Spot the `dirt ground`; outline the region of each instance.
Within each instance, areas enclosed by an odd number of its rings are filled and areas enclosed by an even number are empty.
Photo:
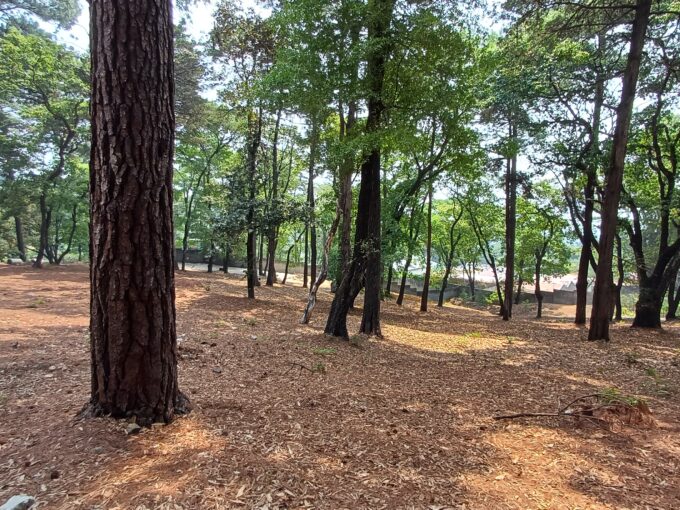
[[[511,323],[504,323],[489,311],[451,306],[421,314],[414,299],[401,308],[388,301],[383,307],[383,340],[346,342],[324,338],[322,331],[331,296],[324,290],[310,327],[297,324],[306,294],[299,286],[259,287],[256,302],[245,299],[245,282],[239,278],[195,273],[177,275],[180,384],[194,405],[194,412],[167,426],[157,426],[133,436],[125,433],[127,423],[105,419],[79,420],[75,416],[89,397],[88,272],[82,265],[38,270],[0,266],[0,503],[19,492],[36,496],[40,508],[171,509],[260,508],[387,509],[680,509],[680,332],[673,327],[660,331],[636,331],[625,324],[614,326],[613,341],[606,345],[584,341],[586,333],[561,312],[540,321],[532,320],[530,307],[521,308]],[[525,411],[551,412],[572,398],[609,389],[644,397],[659,425],[655,428],[625,427],[613,431],[567,418],[493,421],[494,414]],[[349,331],[357,331],[360,311],[354,311]]]

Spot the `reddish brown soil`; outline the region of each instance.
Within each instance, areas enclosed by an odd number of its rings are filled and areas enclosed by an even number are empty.
[[[88,398],[89,384],[87,269],[81,266],[36,270],[3,266],[0,270],[0,503],[15,493],[36,495],[41,508],[171,509],[254,508],[574,509],[599,508],[680,509],[680,335],[673,327],[662,331],[638,331],[618,324],[608,345],[585,342],[585,330],[572,325],[568,318],[530,319],[529,308],[507,324],[488,311],[449,306],[421,314],[412,300],[403,309],[387,302],[383,315],[384,341],[357,339],[358,346],[321,335],[331,296],[324,290],[310,327],[297,324],[306,295],[300,287],[259,288],[257,301],[247,301],[242,279],[191,273],[178,276],[178,331],[181,336],[180,384],[195,406],[193,413],[169,425],[126,436],[126,423],[107,419],[79,420],[75,415]],[[494,414],[523,411],[554,411],[560,402],[612,387],[645,398],[660,426],[650,430],[626,428],[614,432],[592,425],[552,419],[492,420]],[[359,315],[354,311],[350,330],[357,330]]]

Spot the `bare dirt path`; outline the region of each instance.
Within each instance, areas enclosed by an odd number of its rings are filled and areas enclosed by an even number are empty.
[[[617,324],[610,346],[585,342],[585,332],[560,316],[535,322],[529,309],[507,325],[488,311],[449,306],[422,315],[411,300],[402,309],[389,302],[384,306],[384,341],[356,339],[359,345],[324,338],[322,331],[331,296],[323,291],[310,327],[297,324],[306,296],[300,287],[258,288],[256,302],[245,300],[245,283],[236,277],[187,273],[178,275],[178,331],[180,335],[180,384],[195,405],[194,413],[171,424],[127,437],[124,423],[103,419],[81,421],[74,417],[88,397],[89,381],[87,268],[78,266],[37,270],[0,266],[0,502],[19,492],[37,496],[41,508],[171,509],[254,508],[574,509],[599,508],[680,509],[680,336],[674,327],[661,332],[641,332]],[[493,414],[521,411],[554,411],[559,402],[609,388],[645,397],[660,426],[651,430],[626,428],[614,434],[591,425],[547,420],[493,421]],[[354,311],[350,331],[358,329],[359,311]]]

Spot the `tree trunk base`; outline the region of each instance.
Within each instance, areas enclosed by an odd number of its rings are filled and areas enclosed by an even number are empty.
[[[154,423],[170,423],[177,416],[185,415],[190,413],[192,409],[189,399],[182,392],[178,392],[174,402],[173,407],[169,412],[163,415],[151,415],[142,411],[131,411],[123,412],[119,410],[114,410],[102,405],[98,402],[91,401],[85,404],[77,414],[77,418],[88,419],[99,417],[110,417],[120,419],[127,419],[134,418],[134,422],[143,427],[149,427]]]

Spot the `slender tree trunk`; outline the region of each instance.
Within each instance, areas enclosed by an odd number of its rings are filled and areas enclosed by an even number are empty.
[[[652,1],[648,0],[637,0],[626,69],[624,73],[620,104],[617,109],[614,137],[612,141],[611,159],[606,178],[602,208],[599,247],[599,259],[596,274],[589,334],[589,340],[609,340],[609,313],[611,302],[611,293],[610,280],[614,240],[618,218],[618,210],[628,138],[628,134],[635,96],[640,65]],[[647,305],[643,303],[642,313]]]
[[[679,268],[678,263],[674,261],[672,270],[669,278],[668,297],[668,310],[665,318],[668,321],[675,320],[677,316],[678,305],[680,304],[680,291],[679,293],[677,284]]]
[[[264,245],[264,234],[260,230],[258,240],[259,238],[258,251],[258,282],[259,280],[259,276],[264,274],[264,270],[263,259],[264,255],[263,251]]]
[[[443,277],[440,291],[438,299],[438,307],[443,307],[444,299],[445,292],[448,285],[448,279],[451,272],[453,259],[451,257],[447,259],[445,267],[445,272]]]
[[[505,295],[504,300],[504,305],[501,313],[503,320],[509,320],[512,316],[514,273],[515,249],[516,225],[516,200],[517,180],[516,176],[517,170],[517,157],[515,154],[512,158],[508,159],[506,175],[506,198],[505,215],[506,233],[505,237],[506,247]],[[517,128],[512,120],[509,127],[509,135],[511,140],[516,140],[517,136]]]
[[[397,305],[402,306],[405,292],[405,287],[408,274],[413,255],[413,252],[418,239],[420,228],[420,216],[425,202],[416,213],[415,206],[412,211],[409,223],[407,254],[401,280],[400,287],[396,303]]]
[[[58,265],[60,265],[65,257],[71,251],[73,240],[77,226],[77,208],[78,204],[77,203],[73,205],[71,215],[71,229],[70,229],[66,246],[63,252],[56,258],[55,263]]]
[[[312,284],[316,281],[317,265],[317,239],[316,224],[315,203],[314,182],[319,133],[318,121],[315,116],[312,122],[310,149],[310,155],[308,173],[308,180],[307,199],[310,217],[309,220],[309,238],[311,261],[310,259],[309,277]]]
[[[538,319],[542,318],[543,301],[544,297],[540,287],[541,276],[542,256],[539,255],[536,259],[535,270],[535,289],[534,293],[536,298],[537,303],[537,307],[536,318]]]
[[[431,256],[432,234],[432,201],[433,197],[431,180],[430,183],[428,194],[427,232],[426,247],[426,266],[423,285],[423,290],[421,298],[420,312],[426,312],[428,308],[429,290],[431,271]]]
[[[41,219],[39,234],[39,243],[37,255],[33,265],[34,268],[42,268],[42,264],[43,258],[47,255],[48,247],[49,226],[51,221],[51,209],[47,205],[47,200],[46,193],[42,192],[39,198],[39,202]]]
[[[246,263],[247,293],[249,299],[255,299],[255,288],[259,281],[257,263],[256,244],[255,205],[256,194],[257,158],[257,154],[261,141],[262,119],[262,111],[260,109],[257,115],[251,109],[248,114],[249,141],[248,146],[248,177],[249,205],[246,218],[248,227],[246,245]]]
[[[182,243],[182,249],[181,268],[182,272],[186,270],[186,259],[188,248],[189,227],[191,218],[191,206],[190,201],[185,201],[185,205],[186,215],[183,232]]]
[[[622,255],[622,243],[619,233],[616,237],[617,263],[618,277],[616,285],[615,302],[615,312],[614,321],[622,321],[622,303],[621,294],[625,276],[624,269],[624,265]]]
[[[351,232],[352,210],[352,171],[345,169],[345,173],[341,175],[340,184],[340,190],[342,213],[342,221],[340,231],[340,242],[339,246],[340,260],[336,282],[339,285],[344,275],[347,273],[351,258]]]
[[[14,215],[15,225],[15,229],[17,248],[20,258],[25,263],[27,259],[26,254],[26,250],[23,231],[23,227],[21,219],[18,215]]]
[[[309,243],[309,226],[306,224],[304,234],[304,253],[303,276],[303,288],[308,288],[308,259],[309,251],[308,253]]]
[[[333,242],[342,213],[339,201],[336,210],[336,215],[328,233],[328,236],[324,244],[323,260],[321,270],[316,280],[311,287],[308,297],[308,301],[303,312],[303,316],[300,320],[300,324],[308,324],[313,310],[316,304],[316,299],[318,291],[320,287],[326,279],[328,272],[328,262],[330,250]]]
[[[585,189],[585,206],[583,230],[583,240],[580,255],[576,287],[576,303],[575,324],[586,324],[586,318],[587,298],[588,286],[588,277],[590,266],[590,260],[592,256],[592,243],[593,237],[592,228],[594,189],[595,184],[592,175],[589,174],[587,183]]]
[[[91,0],[90,24],[92,75],[90,187],[91,220],[90,239],[92,392],[87,414],[133,418],[141,425],[171,421],[175,415],[188,411],[188,402],[177,388],[177,348],[175,322],[174,246],[172,203],[172,168],[174,143],[173,52],[173,29],[170,0],[120,0],[115,3],[103,0]],[[124,33],[125,37],[111,36]]]
[[[210,246],[210,252],[208,260],[208,266],[207,270],[208,274],[213,272],[214,259],[215,247],[214,240],[211,239]]]
[[[294,248],[301,238],[304,233],[304,229],[294,240],[290,247],[288,248],[287,252],[284,276],[281,283],[285,285],[287,279],[291,254]]]
[[[521,294],[522,286],[524,282],[522,276],[518,276],[517,288],[516,293],[514,299],[514,303],[515,305],[519,305],[521,301]],[[520,262],[520,267],[522,267],[524,262]]]
[[[589,150],[590,160],[586,165],[586,183],[584,189],[583,235],[576,287],[576,303],[575,324],[586,325],[586,315],[589,271],[594,259],[593,254],[594,243],[593,224],[594,196],[597,183],[597,168],[593,161],[599,159],[600,151],[600,139],[601,113],[605,96],[605,82],[606,78],[602,69],[604,65],[599,65],[596,73],[595,84],[595,91],[593,103],[593,116],[591,142]],[[598,33],[598,52],[604,62],[606,47],[606,39],[604,33]]]
[[[272,148],[272,184],[270,200],[273,207],[279,207],[278,201],[279,189],[279,176],[280,172],[278,158],[278,144],[280,124],[282,111],[280,107],[277,111]],[[278,225],[268,225],[268,231],[267,254],[267,274],[266,285],[271,286],[275,283],[277,279],[275,263],[276,250],[278,241],[278,234],[279,232]]]
[[[230,254],[230,246],[227,244],[224,249],[223,269],[223,273],[228,274],[228,270]]]
[[[384,290],[384,296],[388,297],[391,296],[391,288],[393,277],[393,271],[394,273],[393,265],[391,262],[388,267],[388,271],[385,285]]]

